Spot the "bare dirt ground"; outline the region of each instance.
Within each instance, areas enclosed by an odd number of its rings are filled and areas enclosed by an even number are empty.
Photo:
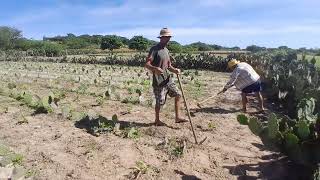
[[[36,179],[163,179],[278,179],[286,179],[290,176],[286,162],[280,155],[266,150],[258,137],[252,134],[247,126],[242,126],[237,122],[236,117],[240,112],[240,94],[234,88],[226,93],[210,100],[199,109],[196,105],[197,101],[188,94],[187,98],[198,141],[207,138],[202,145],[195,145],[189,123],[179,124],[174,123],[173,99],[169,99],[166,105],[162,110],[161,117],[166,126],[156,127],[152,124],[154,120],[154,112],[152,107],[136,105],[129,106],[119,101],[107,101],[99,106],[91,106],[96,103],[93,97],[82,95],[74,100],[76,94],[69,92],[63,101],[73,102],[92,114],[97,114],[110,118],[113,114],[117,115],[121,124],[130,124],[138,128],[141,133],[141,137],[134,139],[120,137],[110,133],[94,136],[87,132],[85,125],[79,125],[79,121],[71,121],[55,113],[33,115],[33,110],[13,99],[5,96],[0,96],[1,107],[7,109],[0,111],[0,144],[7,146],[13,151],[22,155],[23,159],[21,165],[32,174],[31,178]],[[213,95],[223,86],[229,75],[225,73],[217,73],[220,80],[211,82],[206,86],[207,95]],[[176,149],[177,155],[171,155],[166,146],[171,139],[175,139],[183,144],[182,149]],[[256,111],[254,106],[257,102],[251,97],[249,111]],[[19,123],[22,117],[26,119],[27,123]],[[203,96],[198,99],[202,100],[210,96]],[[35,85],[33,87],[41,90],[40,86]],[[125,111],[130,108],[129,112]]]

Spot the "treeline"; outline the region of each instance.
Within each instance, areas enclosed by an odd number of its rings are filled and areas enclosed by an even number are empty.
[[[82,54],[91,54],[102,53],[106,50],[112,51],[116,50],[131,51],[147,51],[152,46],[158,42],[141,36],[135,36],[130,39],[115,35],[90,35],[86,34],[77,36],[71,33],[70,33],[65,36],[43,37],[43,40],[35,40],[24,38],[22,35],[22,31],[12,27],[0,26],[0,50],[14,50],[29,51],[28,55],[34,55],[59,56],[67,54],[66,50],[70,50],[69,53]],[[234,51],[244,50],[253,52],[257,52],[278,49],[283,49],[290,50],[290,48],[283,46],[276,48],[269,48],[252,45],[242,49],[239,47],[224,47],[219,45],[202,43],[203,42],[197,42],[186,45],[182,45],[175,41],[171,41],[167,48],[173,53],[189,53],[197,51],[229,50]],[[320,49],[313,49],[299,48],[298,52],[306,53],[316,55],[320,55]]]

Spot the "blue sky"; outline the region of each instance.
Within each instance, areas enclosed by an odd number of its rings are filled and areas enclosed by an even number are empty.
[[[269,47],[277,47],[281,45],[286,45],[293,48],[306,47],[311,48],[320,47],[320,0],[175,0],[112,0],[27,0],[1,1],[0,12],[0,25],[15,27],[23,31],[23,35],[28,38],[40,39],[44,36],[64,35],[69,32],[77,35],[86,34],[113,34],[125,36],[129,38],[135,35],[142,35],[155,41],[161,27],[169,27],[175,36],[171,39],[184,44],[198,41],[226,46],[238,46],[243,48],[253,44]]]

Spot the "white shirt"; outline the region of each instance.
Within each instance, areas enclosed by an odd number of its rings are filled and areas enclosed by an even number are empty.
[[[245,62],[240,62],[242,63],[237,64],[237,66],[233,71],[230,77],[230,78],[229,82],[225,85],[225,88],[228,89],[234,85],[236,86],[236,88],[241,90],[252,84],[256,82],[260,79],[260,77],[252,67],[252,66]]]

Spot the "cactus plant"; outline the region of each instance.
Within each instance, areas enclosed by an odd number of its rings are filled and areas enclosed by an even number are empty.
[[[286,120],[284,119],[280,119],[279,124],[279,131],[282,132],[287,132],[289,128],[289,126]]]
[[[78,121],[87,117],[88,117],[86,113],[85,112],[81,112],[71,111],[71,114],[70,119],[73,121]]]
[[[32,95],[30,93],[24,92],[22,97],[24,98],[22,99],[25,103],[30,104],[31,104],[32,100]]]
[[[259,136],[259,134],[263,131],[263,127],[261,123],[257,118],[254,117],[249,119],[249,125],[248,123],[249,128],[255,135]]]
[[[5,90],[3,90],[3,95],[8,95],[8,96],[13,98],[17,100],[19,100],[23,99],[24,92],[20,93],[22,92],[20,92],[16,89],[13,89],[9,91]]]
[[[308,139],[309,135],[310,135],[310,131],[309,126],[307,122],[303,120],[299,120],[297,124],[296,123],[297,128],[297,132],[300,139],[304,140]]]
[[[46,111],[44,112],[52,113],[53,111],[53,109],[50,104],[54,101],[53,100],[52,96],[46,96],[42,98],[39,104],[39,108],[42,108]]]
[[[275,114],[273,113],[269,116],[268,121],[268,135],[270,139],[275,139],[279,134],[280,133],[279,128],[279,123],[277,118]]]
[[[112,117],[112,121],[117,122],[118,120],[118,118],[117,114],[114,114]]]
[[[134,127],[131,127],[127,134],[127,137],[132,139],[136,139],[140,137],[141,136],[141,132],[139,131],[140,130]]]
[[[245,116],[247,115],[241,114],[240,113],[237,117],[238,122],[242,125],[248,125],[249,124],[248,119],[249,118]]]
[[[301,119],[314,122],[316,119],[317,115],[315,115],[313,114],[315,109],[315,99],[313,98],[308,98],[310,99],[305,98],[301,100],[298,105],[298,117],[301,121]]]
[[[61,112],[63,117],[69,119],[71,118],[71,110],[69,106],[66,105],[62,107]]]
[[[285,136],[285,145],[286,149],[290,149],[295,148],[299,145],[298,142],[299,144],[299,139],[295,134],[291,133],[287,133]]]

